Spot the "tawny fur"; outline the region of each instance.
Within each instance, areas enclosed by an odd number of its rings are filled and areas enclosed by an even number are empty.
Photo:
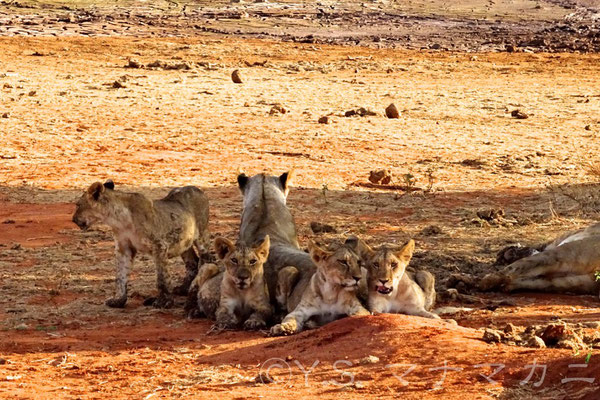
[[[150,302],[157,307],[169,307],[173,305],[172,293],[186,294],[190,284],[197,274],[199,256],[206,251],[209,240],[208,221],[208,199],[200,189],[190,186],[172,189],[165,198],[154,201],[139,193],[127,193],[114,190],[114,184],[110,181],[104,184],[96,182],[88,188],[77,202],[73,220],[81,229],[86,229],[95,224],[106,224],[112,228],[116,250],[116,292],[114,297],[107,300],[106,304],[111,307],[124,307],[127,300],[127,287],[128,275],[137,253],[147,253],[152,255],[156,267],[159,296]],[[182,284],[174,290],[171,286],[167,264],[167,259],[181,255],[186,267],[186,275]]]
[[[188,314],[195,313],[216,320],[215,328],[220,330],[238,328],[242,323],[244,329],[253,330],[265,328],[272,315],[272,309],[267,286],[264,279],[264,264],[268,258],[270,239],[268,234],[263,240],[253,246],[248,246],[240,242],[234,244],[228,240],[220,237],[215,240],[215,249],[221,264],[221,269],[213,264],[206,264],[201,267],[197,277],[191,285],[188,300],[187,308]]]
[[[365,264],[367,271],[368,299],[368,308],[373,313],[399,313],[430,318],[440,318],[430,311],[434,307],[436,295],[435,288],[435,280],[432,274],[427,271],[408,272],[406,269],[413,255],[415,244],[412,239],[399,250],[394,250],[386,246],[382,246],[375,250],[359,239],[353,238],[348,241],[361,256]]]
[[[596,274],[600,269],[600,224],[595,224],[586,228],[567,233],[548,243],[538,247],[540,251],[514,262],[499,272],[487,274],[477,284],[478,288],[485,291],[501,289],[506,291],[525,290],[531,290],[560,293],[589,294],[598,294],[600,286],[596,279]]]
[[[362,273],[359,263],[359,256],[352,250],[346,246],[342,246],[334,251],[326,251],[310,241],[309,246],[310,255],[317,267],[316,272],[308,279],[299,280],[288,295],[287,306],[290,311],[285,317],[280,324],[273,326],[270,333],[275,336],[292,334],[302,331],[308,321],[316,321],[320,324],[326,323],[342,316],[369,315],[369,311],[362,305],[357,296]],[[298,281],[297,272],[293,266],[281,270],[280,281],[286,288],[280,288],[280,292],[290,291],[290,282]]]

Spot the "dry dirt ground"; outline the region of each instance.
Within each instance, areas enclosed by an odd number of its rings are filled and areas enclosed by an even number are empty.
[[[176,185],[195,184],[206,190],[211,202],[211,233],[235,239],[242,200],[234,184],[238,171],[279,173],[294,167],[297,176],[288,201],[296,220],[302,245],[311,237],[326,242],[356,233],[371,243],[399,243],[415,237],[418,250],[412,264],[435,273],[440,291],[449,272],[481,272],[491,270],[497,249],[513,242],[536,243],[597,220],[600,207],[599,177],[592,172],[600,151],[600,56],[595,54],[465,53],[352,47],[220,37],[206,34],[191,38],[58,38],[0,37],[0,343],[0,398],[106,399],[133,398],[281,398],[503,398],[599,398],[600,356],[594,348],[539,349],[482,342],[485,327],[503,327],[508,321],[519,327],[560,320],[576,323],[600,321],[600,304],[596,296],[536,295],[530,293],[485,295],[488,301],[510,299],[514,305],[468,305],[476,310],[453,317],[460,324],[396,315],[346,319],[290,338],[267,338],[263,333],[229,332],[209,336],[210,321],[184,319],[181,299],[173,310],[154,310],[141,304],[154,290],[153,265],[143,256],[133,269],[128,307],[119,311],[102,305],[113,289],[113,246],[109,232],[103,229],[82,233],[70,221],[74,201],[87,184],[112,177],[119,187],[159,197]],[[370,170],[388,168],[394,177],[391,186],[369,184]],[[483,221],[476,211],[502,208],[507,216],[501,221]],[[338,233],[313,234],[310,221],[330,222]],[[400,119],[386,119],[382,110],[393,101],[400,111]],[[374,111],[374,115],[345,117],[344,112],[362,107]],[[229,74],[239,68],[244,83],[234,85]],[[515,108],[529,115],[526,120],[510,117]],[[261,383],[260,371],[274,376],[275,382]],[[562,383],[564,379],[585,377],[596,381]],[[172,270],[182,273],[181,262],[173,261]],[[287,113],[269,112],[280,103]],[[125,68],[133,58],[142,68]],[[330,124],[318,124],[321,116],[330,116]],[[539,366],[527,380],[534,363]]]

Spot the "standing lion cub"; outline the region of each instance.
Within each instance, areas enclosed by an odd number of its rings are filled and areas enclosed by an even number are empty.
[[[92,225],[101,223],[112,227],[116,249],[116,295],[105,303],[110,307],[124,307],[127,300],[127,282],[129,272],[137,252],[150,253],[156,266],[158,297],[144,303],[167,309],[173,305],[172,292],[167,266],[167,260],[181,255],[186,267],[186,275],[182,284],[174,290],[178,294],[186,294],[190,284],[197,274],[199,257],[194,250],[194,244],[199,252],[205,252],[209,240],[208,223],[209,212],[207,196],[198,188],[193,186],[174,188],[162,199],[153,201],[141,194],[116,191],[111,180],[103,184],[99,182],[92,184],[83,194],[77,202],[72,221],[85,231]]]

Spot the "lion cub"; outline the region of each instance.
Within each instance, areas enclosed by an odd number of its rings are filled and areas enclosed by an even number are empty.
[[[368,299],[368,308],[373,313],[399,313],[437,319],[441,318],[430,311],[435,303],[436,295],[434,284],[435,280],[432,274],[426,271],[418,271],[413,275],[405,270],[408,265],[414,252],[415,244],[412,239],[397,252],[385,246],[381,246],[378,250],[374,250],[363,241],[354,237],[347,240],[346,244],[353,247],[361,256],[367,269]]]
[[[270,303],[268,290],[264,276],[264,266],[269,254],[270,240],[268,234],[264,239],[253,246],[247,246],[240,242],[235,244],[225,238],[219,237],[215,240],[215,248],[217,256],[223,268],[219,269],[215,264],[204,264],[191,286],[186,308],[188,312],[196,307],[199,312],[212,319],[217,319],[214,328],[219,330],[237,328],[242,320],[244,329],[253,330],[264,328],[272,315],[272,308]]]
[[[326,323],[342,315],[370,315],[369,311],[363,307],[357,296],[362,275],[359,256],[347,246],[342,246],[334,251],[326,251],[311,241],[308,246],[311,258],[317,267],[316,271],[309,280],[300,280],[285,301],[279,301],[287,305],[289,313],[281,323],[272,327],[270,333],[275,336],[293,334],[301,331],[308,320],[316,318],[320,323]],[[289,275],[297,275],[294,267],[286,267],[279,272],[279,284],[288,280]],[[278,289],[279,293],[286,291]]]
[[[172,189],[164,199],[154,201],[139,193],[129,193],[116,191],[111,180],[103,184],[99,182],[92,184],[83,194],[76,204],[76,208],[72,220],[84,231],[94,224],[103,223],[112,228],[115,241],[117,270],[116,279],[116,295],[105,303],[110,307],[124,307],[127,300],[127,282],[129,272],[137,252],[150,253],[154,259],[157,273],[157,285],[159,292],[158,298],[147,299],[156,307],[166,308],[173,305],[172,293],[167,266],[167,259],[181,255],[186,267],[186,275],[184,281],[174,292],[185,295],[191,282],[197,274],[199,257],[194,248],[194,244],[199,253],[205,252],[209,239],[208,224],[209,211],[207,197],[198,187],[190,186]]]

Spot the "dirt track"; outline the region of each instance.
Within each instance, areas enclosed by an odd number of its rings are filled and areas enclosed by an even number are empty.
[[[498,249],[511,242],[536,243],[598,219],[600,196],[598,177],[589,171],[598,160],[600,123],[599,56],[594,54],[456,53],[332,46],[316,43],[286,43],[205,35],[192,38],[0,38],[0,118],[0,189],[0,397],[5,398],[275,398],[399,398],[598,398],[599,383],[561,384],[565,376],[600,376],[596,350],[534,349],[481,342],[482,327],[547,323],[557,317],[569,322],[600,321],[600,308],[596,296],[508,295],[516,304],[491,310],[475,304],[476,312],[455,317],[460,326],[403,316],[379,316],[344,320],[292,338],[265,338],[262,334],[240,332],[206,335],[210,322],[185,320],[180,306],[163,312],[141,306],[154,287],[153,266],[146,257],[138,261],[132,274],[130,302],[125,310],[108,309],[102,302],[113,290],[113,246],[108,231],[79,232],[70,222],[72,202],[91,181],[113,178],[118,186],[159,197],[172,185],[196,184],[206,189],[211,201],[211,232],[234,238],[242,200],[234,184],[237,171],[277,173],[295,167],[297,177],[289,199],[302,243],[316,236],[325,241],[356,233],[372,243],[417,240],[418,251],[412,264],[435,272],[440,290],[448,273],[488,271]],[[263,362],[281,357],[293,370],[273,368],[277,383],[254,383]],[[542,386],[521,385],[533,360],[549,366]],[[397,188],[372,186],[367,179],[371,169],[390,168]],[[477,210],[502,207],[508,220],[491,224],[476,218]],[[337,228],[337,234],[314,235],[308,225],[313,220],[324,220]],[[125,68],[131,58],[147,66],[158,59],[184,69]],[[478,374],[493,372],[487,364],[506,364],[491,384]],[[393,101],[402,113],[400,119],[388,120],[382,110]],[[362,107],[375,111],[375,116],[343,117],[345,111]],[[582,363],[591,350],[592,354],[587,370],[570,370],[568,364]],[[232,69],[240,69],[244,83],[238,86],[229,79]],[[388,364],[417,364],[403,385],[399,378],[408,367]],[[436,388],[445,361],[451,370],[440,388]],[[319,364],[306,380],[299,365],[307,369],[318,359]],[[275,103],[281,103],[289,113],[269,114]],[[522,121],[510,116],[516,108],[530,116]],[[328,126],[316,122],[325,114],[332,118]],[[414,178],[412,193],[401,189]],[[498,293],[487,298],[499,301],[507,296]],[[370,355],[380,359],[372,364],[364,359]]]

